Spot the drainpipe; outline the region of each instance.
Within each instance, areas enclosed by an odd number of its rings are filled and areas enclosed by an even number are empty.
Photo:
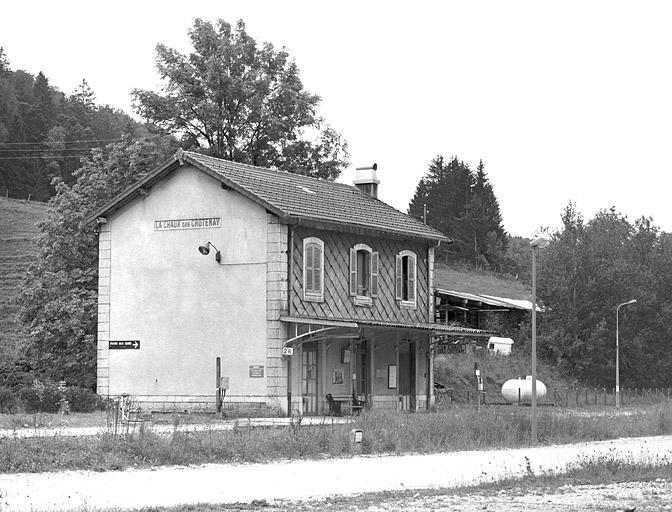
[[[294,225],[289,225],[288,240],[288,265],[287,288],[287,305],[288,315],[291,316],[292,312],[291,290],[292,288],[291,284],[293,275],[293,265],[294,267],[293,257],[294,247],[293,249],[294,229]],[[292,356],[287,356],[287,416],[291,418],[292,414]]]

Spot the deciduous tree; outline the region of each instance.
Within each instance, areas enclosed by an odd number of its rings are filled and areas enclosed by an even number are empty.
[[[20,319],[28,325],[32,344],[30,354],[36,368],[55,380],[65,380],[72,384],[90,387],[95,385],[97,289],[97,239],[93,227],[82,223],[85,218],[125,188],[143,177],[178,148],[176,141],[170,137],[148,135],[141,138],[126,136],[121,141],[93,151],[74,174],[75,182],[69,183],[57,178],[55,185],[56,194],[50,202],[52,208],[49,215],[39,224],[40,234],[38,238],[39,256],[29,273],[26,286],[18,299],[20,306]]]
[[[182,138],[183,146],[235,161],[296,172],[326,179],[335,179],[347,163],[347,147],[338,133],[329,127],[323,127],[324,121],[316,114],[320,98],[304,89],[297,66],[285,50],[276,51],[270,43],[259,45],[248,34],[242,21],[234,27],[221,19],[215,24],[197,18],[189,34],[194,50],[188,57],[162,44],[156,46],[157,66],[163,85],[161,93],[139,89],[133,92],[136,111],[148,121],[166,131]]]

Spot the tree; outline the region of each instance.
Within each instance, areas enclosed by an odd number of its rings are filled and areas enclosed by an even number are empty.
[[[540,354],[579,379],[594,385],[613,387],[615,371],[615,311],[617,304],[636,298],[638,303],[621,311],[620,337],[626,341],[620,350],[623,384],[631,386],[667,386],[671,384],[672,355],[669,351],[668,342],[672,333],[672,304],[669,293],[672,289],[672,250],[669,235],[660,233],[649,218],[639,219],[633,224],[613,209],[600,211],[587,224],[571,202],[562,215],[563,226],[552,235],[549,247],[540,253],[538,287],[545,310],[541,321]]]
[[[158,72],[164,83],[161,93],[137,89],[133,92],[135,111],[147,120],[165,131],[182,137],[183,146],[235,161],[296,172],[326,179],[335,179],[347,164],[347,147],[338,133],[329,127],[322,128],[323,120],[315,113],[320,97],[305,90],[299,76],[299,70],[285,50],[277,51],[268,42],[258,47],[253,38],[248,35],[241,19],[233,30],[231,25],[220,19],[215,25],[197,18],[189,34],[194,50],[188,57],[162,44],[156,46]],[[306,137],[307,133],[317,133],[313,141]]]
[[[499,269],[502,265],[503,258],[507,243],[507,236],[504,230],[498,203],[487,177],[484,164],[480,162],[475,175],[468,165],[456,157],[447,162],[440,154],[431,161],[428,174],[418,183],[414,196],[409,206],[409,214],[424,221],[425,211],[427,224],[453,238],[453,244],[440,247],[439,257],[472,263],[473,265]]]
[[[473,243],[473,251],[474,261],[477,265],[480,255],[491,265],[497,268],[501,267],[506,250],[508,241],[506,232],[503,227],[499,205],[491,185],[487,177],[482,159],[478,165],[470,198],[466,206],[465,223],[471,233],[466,234]]]
[[[52,208],[48,216],[39,223],[40,233],[38,238],[39,256],[29,273],[26,286],[18,298],[21,320],[28,325],[31,338],[30,356],[36,369],[54,380],[65,380],[72,384],[90,387],[95,386],[97,289],[97,237],[92,226],[82,224],[84,219],[128,186],[141,179],[160,162],[176,151],[178,143],[170,137],[147,135],[141,138],[126,136],[120,141],[92,151],[74,174],[75,181],[70,184],[59,178],[55,180],[56,194],[50,202]]]
[[[72,172],[80,166],[79,158],[88,154],[91,147],[100,146],[100,139],[118,139],[124,134],[143,131],[140,125],[122,111],[95,104],[95,94],[84,79],[71,95],[67,96],[51,86],[47,77],[41,71],[36,77],[25,71],[11,71],[4,52],[0,52],[0,162],[0,188],[7,188],[11,197],[25,198],[29,196],[35,200],[46,201],[56,192],[51,184],[53,178],[58,176],[68,183],[72,180]]]

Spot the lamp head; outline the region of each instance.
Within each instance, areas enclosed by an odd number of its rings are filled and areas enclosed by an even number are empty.
[[[198,247],[199,252],[203,255],[208,255],[210,251],[209,247],[209,243],[208,245],[202,245]]]
[[[545,248],[548,244],[549,246],[549,240],[545,238],[541,237],[540,237],[530,242],[530,246],[533,248]]]

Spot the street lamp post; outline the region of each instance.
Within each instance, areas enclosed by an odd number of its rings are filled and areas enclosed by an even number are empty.
[[[617,305],[616,314],[616,379],[615,396],[616,408],[620,410],[620,376],[619,353],[619,309],[624,306],[636,303],[637,302],[636,298],[631,300]]]
[[[547,239],[539,238],[531,242],[532,256],[532,348],[532,371],[531,422],[531,441],[533,445],[537,445],[537,391],[536,393],[537,369],[536,340],[536,253],[538,248],[542,248],[549,244]]]

